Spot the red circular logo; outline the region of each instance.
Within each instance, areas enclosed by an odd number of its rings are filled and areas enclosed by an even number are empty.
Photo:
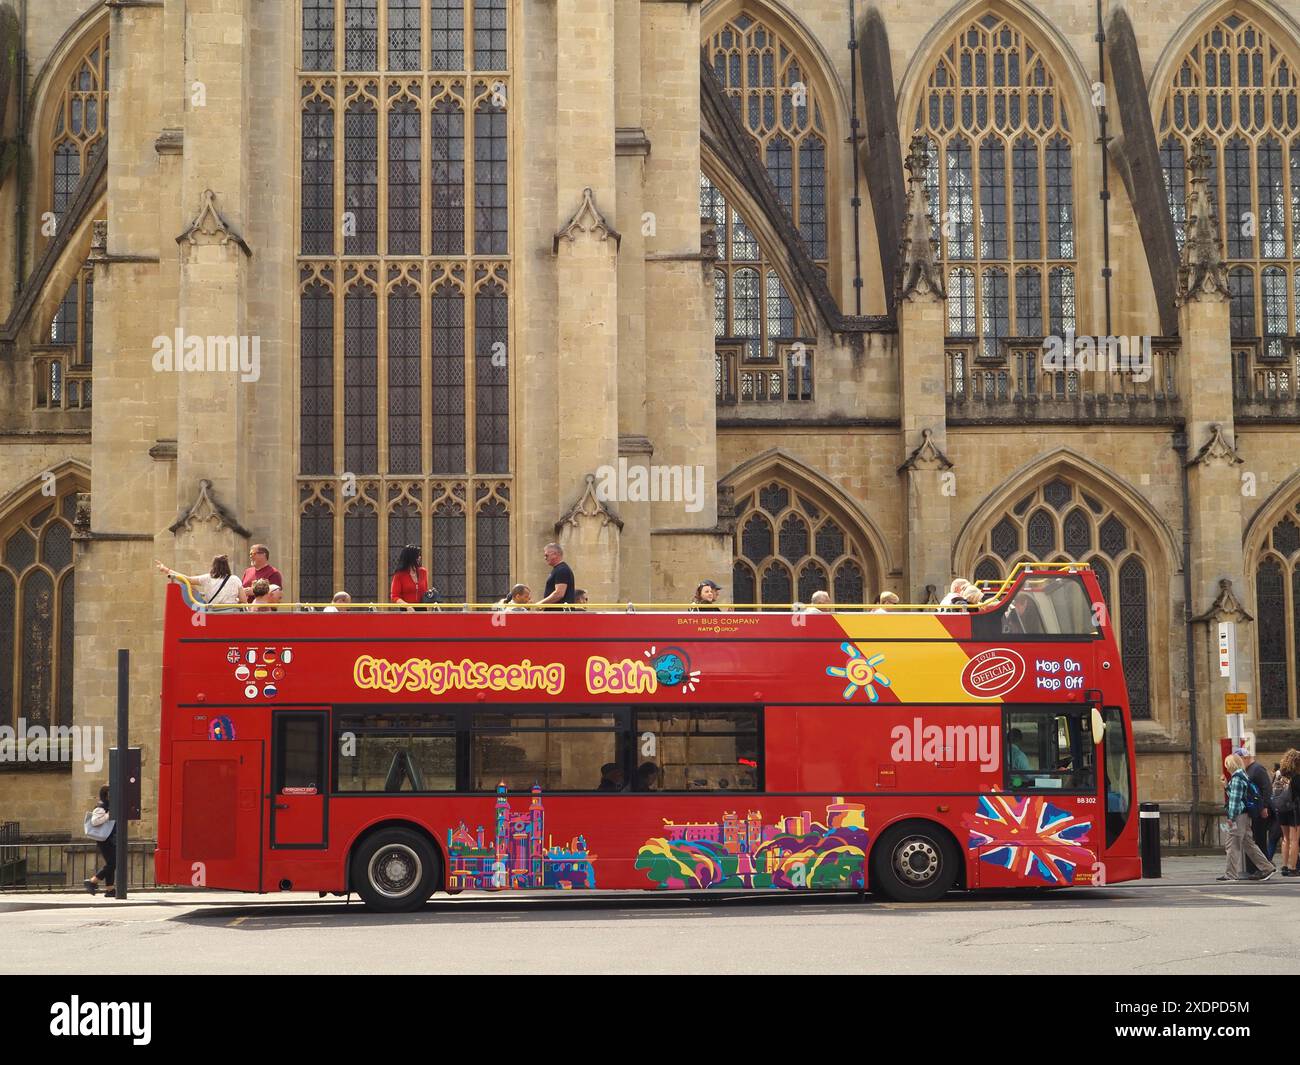
[[[1016,651],[1008,648],[994,648],[980,653],[969,661],[962,672],[961,683],[964,690],[973,698],[982,699],[996,698],[1008,692],[1018,685],[1025,674],[1024,658]]]

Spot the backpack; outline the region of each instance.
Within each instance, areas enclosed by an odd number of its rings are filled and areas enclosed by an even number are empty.
[[[1291,780],[1283,776],[1274,786],[1272,798],[1274,808],[1279,815],[1295,813],[1296,806],[1291,787]]]
[[[1253,782],[1247,779],[1247,790],[1245,797],[1243,811],[1253,818],[1257,815],[1263,805],[1259,789]]]

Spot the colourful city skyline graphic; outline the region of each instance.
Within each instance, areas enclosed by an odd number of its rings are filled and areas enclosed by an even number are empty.
[[[774,824],[763,824],[762,811],[752,811],[742,818],[734,812],[725,812],[720,821],[680,823],[664,820],[665,836],[647,840],[639,850],[636,864],[657,887],[667,889],[737,888],[864,888],[864,863],[869,841],[864,806],[838,798],[826,808],[826,823],[814,821],[811,812],[779,817]]]
[[[540,784],[532,785],[529,806],[519,814],[511,810],[505,783],[497,786],[495,809],[495,838],[487,843],[482,824],[472,835],[464,821],[446,833],[449,864],[449,888],[456,889],[509,890],[534,888],[591,889],[595,887],[594,855],[589,854],[585,835],[579,834],[564,845],[556,846],[545,835],[545,813]]]
[[[1026,880],[1036,879],[1052,886],[1066,886],[1075,883],[1077,867],[1085,862],[1090,867],[1096,856],[1082,844],[1088,844],[1092,823],[1052,804],[1046,797],[1038,796],[1018,799],[995,793],[980,797],[977,812],[964,815],[963,821],[969,832],[968,849],[977,851],[980,861],[1007,869]]]
[[[892,681],[880,672],[878,667],[886,660],[884,654],[877,654],[867,657],[851,642],[846,641],[841,644],[841,649],[847,656],[847,660],[843,666],[826,666],[827,675],[849,681],[841,694],[846,701],[852,699],[859,689],[864,689],[873,704],[879,701],[879,693],[876,686],[889,687]]]

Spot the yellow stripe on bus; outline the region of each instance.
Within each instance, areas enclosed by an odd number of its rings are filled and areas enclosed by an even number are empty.
[[[962,687],[961,677],[970,657],[962,644],[953,639],[938,617],[930,615],[849,615],[836,615],[841,628],[857,649],[868,661],[884,656],[874,670],[887,679],[889,691],[901,702],[955,702],[997,705],[1001,698],[975,698]],[[910,643],[888,642],[884,640],[935,641]],[[860,691],[853,698],[869,701]]]

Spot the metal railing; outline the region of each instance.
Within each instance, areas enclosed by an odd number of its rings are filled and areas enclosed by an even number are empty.
[[[1168,805],[1162,804],[1160,815],[1161,844],[1162,850],[1175,853],[1185,853],[1205,851],[1221,851],[1225,842],[1221,824],[1226,819],[1222,809],[1204,806],[1200,809],[1198,823],[1199,833],[1194,832],[1192,813],[1190,807],[1184,809],[1172,808]]]
[[[569,606],[540,607],[534,604],[512,607],[496,602],[415,603],[391,602],[322,604],[300,603],[268,603],[252,607],[246,604],[204,604],[196,594],[188,577],[173,572],[170,578],[180,585],[185,602],[191,609],[216,616],[222,614],[319,612],[330,608],[339,613],[397,613],[410,612],[485,613],[506,612],[559,614],[588,612],[681,613],[699,610],[698,604],[628,602],[624,603],[589,603],[579,607]],[[978,581],[985,598],[971,610],[987,609],[997,603],[1023,574],[1042,575],[1080,573],[1090,569],[1086,564],[1071,562],[1022,562],[1016,564],[1002,581]],[[876,611],[891,613],[938,612],[951,613],[955,608],[934,603],[912,604],[840,603],[827,605],[826,613]],[[720,612],[747,611],[785,613],[806,608],[806,604],[719,603],[708,608]]]
[[[0,891],[17,892],[62,892],[84,890],[83,881],[95,873],[103,862],[94,842],[41,842],[21,843],[5,840],[0,848]],[[133,890],[155,890],[154,874],[155,841],[132,841],[128,847],[129,887]]]

